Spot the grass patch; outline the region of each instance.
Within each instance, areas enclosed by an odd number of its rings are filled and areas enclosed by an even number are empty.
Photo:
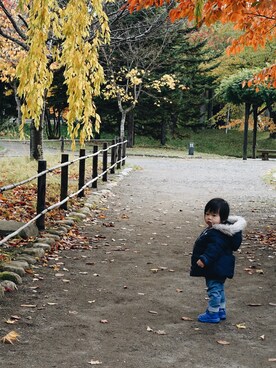
[[[167,141],[165,147],[160,145],[159,141],[147,138],[148,137],[137,137],[135,141],[134,153],[136,148],[157,148],[165,153],[171,150],[178,150],[183,151],[184,157],[188,152],[189,143],[194,143],[195,155],[202,154],[226,156],[242,158],[243,146],[243,132],[236,130],[227,130],[227,134],[225,130],[210,129],[206,129],[197,133],[187,129],[183,131],[181,140],[180,138],[175,139],[169,138]],[[258,132],[257,139],[257,148],[263,148],[276,149],[276,140],[269,137],[269,132]],[[248,158],[252,157],[252,149],[253,135],[252,131],[249,131],[248,136],[248,148],[247,150]]]
[[[21,221],[26,222],[33,218],[36,214],[37,190],[37,177],[31,181],[0,193],[0,219]],[[38,162],[27,157],[9,157],[7,158],[1,158],[0,173],[1,180],[0,187],[22,182],[37,175]],[[46,208],[60,201],[60,193],[61,169],[59,167],[46,175]],[[78,188],[79,162],[75,162],[69,166],[69,172],[68,195],[77,192]],[[65,217],[65,211],[57,208],[47,214],[45,219],[47,224]],[[60,155],[44,155],[47,162],[47,168],[57,167],[60,163]],[[83,201],[75,196],[71,199],[68,207],[72,210],[81,206]],[[92,168],[86,164],[85,183],[91,179],[91,172]],[[72,155],[69,160],[76,158]],[[90,190],[85,188],[85,192]]]

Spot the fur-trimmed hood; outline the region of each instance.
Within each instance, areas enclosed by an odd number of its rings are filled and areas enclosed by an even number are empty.
[[[217,224],[212,226],[212,228],[220,231],[225,234],[229,236],[232,236],[241,231],[243,231],[247,224],[245,219],[243,217],[239,216],[229,216],[226,224]]]

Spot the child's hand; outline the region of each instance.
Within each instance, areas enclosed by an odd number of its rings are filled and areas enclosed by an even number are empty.
[[[203,262],[199,259],[197,262],[197,264],[200,268],[204,268],[205,266]]]

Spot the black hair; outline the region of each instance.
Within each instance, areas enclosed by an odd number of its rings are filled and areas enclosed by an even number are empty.
[[[218,213],[219,214],[221,219],[221,223],[225,223],[227,220],[230,212],[230,208],[228,202],[221,198],[213,198],[207,203],[204,210],[204,214],[206,214],[208,212],[214,213]]]

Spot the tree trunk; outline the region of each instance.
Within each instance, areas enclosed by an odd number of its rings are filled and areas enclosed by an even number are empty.
[[[255,105],[253,105],[253,116],[254,122],[253,131],[253,135],[252,152],[252,158],[255,159],[256,157],[256,151],[257,135],[258,117],[258,107]]]
[[[22,123],[22,119],[21,104],[21,100],[17,93],[17,85],[15,80],[11,85],[14,92],[15,99],[17,112],[17,124],[20,126]]]
[[[38,129],[34,126],[34,122],[32,119],[30,130],[30,158],[33,159],[38,160],[42,160],[43,158],[43,127],[45,119],[46,103],[47,90],[44,91],[43,101],[43,105],[40,117],[39,125]]]
[[[166,124],[166,120],[162,120],[161,125],[161,134],[160,141],[161,145],[165,145],[166,143],[166,131],[167,129]]]
[[[128,130],[127,139],[128,139],[127,146],[128,147],[130,148],[134,146],[135,131],[134,122],[134,114],[133,109],[132,112],[131,110],[127,116],[127,132]]]
[[[38,160],[42,160],[43,158],[43,145],[42,147],[43,139],[43,131],[41,122],[38,130],[34,125],[34,121],[32,121],[30,127],[30,158],[33,159]]]
[[[122,138],[123,140],[125,133],[125,126],[126,118],[127,114],[126,111],[122,110],[124,111],[121,111],[121,115],[120,128],[120,138]]]
[[[213,89],[208,89],[207,92],[207,96],[208,100],[207,105],[207,120],[211,119],[213,116],[213,97],[214,93]]]
[[[172,124],[171,133],[173,138],[176,138],[176,131],[178,119],[178,114],[176,113],[172,113],[171,116],[171,120]]]
[[[271,104],[269,107],[268,105],[269,117],[272,118],[274,124],[276,124],[276,111],[273,111]],[[273,139],[276,139],[276,132],[270,132],[270,136],[269,137]]]
[[[200,117],[199,122],[202,127],[205,124],[206,120],[206,104],[202,104],[200,107]]]
[[[247,160],[247,154],[248,136],[248,123],[249,119],[250,109],[251,104],[250,103],[246,103],[245,106],[245,114],[244,129],[244,133],[243,150],[243,160]]]

